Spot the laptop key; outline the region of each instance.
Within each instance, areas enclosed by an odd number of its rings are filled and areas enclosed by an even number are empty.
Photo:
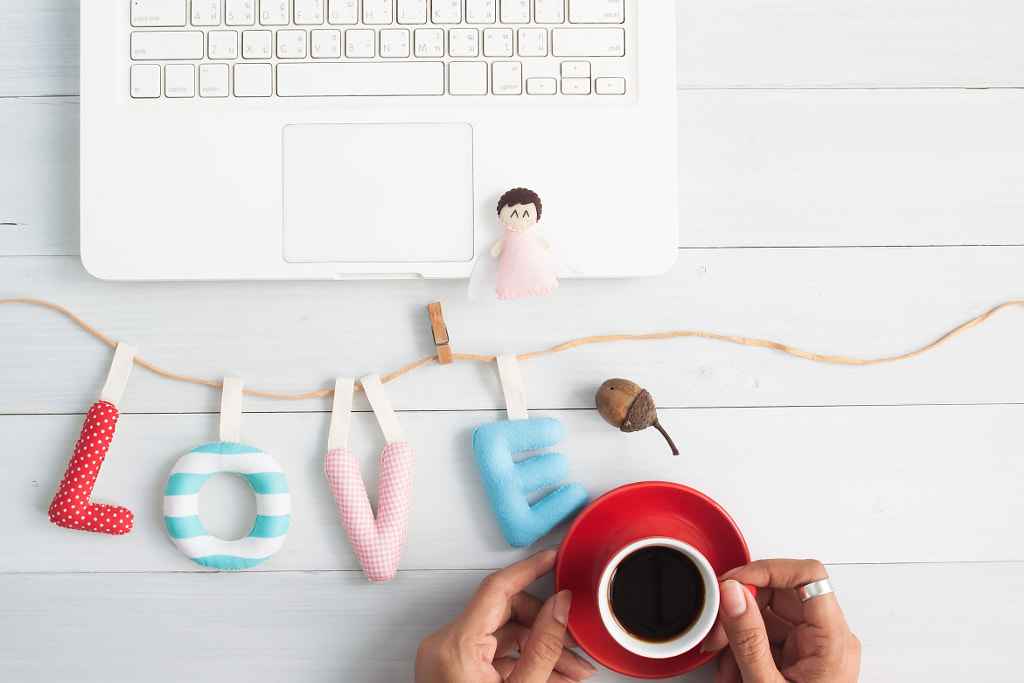
[[[461,10],[461,3],[457,0],[432,0],[431,21],[436,24],[455,24],[460,23],[462,19]]]
[[[381,25],[389,24],[393,23],[393,9],[391,0],[363,0],[363,23],[370,25],[376,24]]]
[[[323,0],[295,0],[294,7],[295,24],[299,25],[323,25],[324,5]]]
[[[245,59],[269,59],[272,55],[273,32],[260,30],[242,31],[242,57]]]
[[[178,98],[183,98],[194,97],[195,93],[195,67],[191,64],[171,64],[166,66],[165,71],[165,93],[167,97]]]
[[[569,0],[569,23],[624,23],[624,0]]]
[[[161,89],[161,69],[159,65],[155,64],[144,64],[142,65],[132,65],[130,71],[130,94],[132,98],[156,98],[160,97]]]
[[[563,23],[565,18],[564,7],[564,0],[535,0],[535,21],[538,23]]]
[[[348,29],[345,33],[345,55],[349,58],[373,58],[375,55],[376,37],[376,32],[372,29]]]
[[[155,60],[202,59],[204,50],[204,35],[202,31],[148,31],[144,32],[132,32],[131,37],[131,59],[136,60]]]
[[[329,0],[328,9],[328,23],[338,25],[354,25],[358,22],[357,0]]]
[[[229,75],[229,67],[225,64],[205,64],[200,66],[199,71],[199,95],[206,98],[215,97],[228,97],[230,93],[228,87]]]
[[[313,58],[339,58],[341,55],[341,31],[334,29],[320,29],[311,31],[311,53]]]
[[[221,22],[220,0],[193,0],[191,15],[191,22],[193,26],[218,26]]]
[[[226,24],[230,26],[239,26],[254,25],[256,9],[254,4],[256,0],[225,0],[225,6]]]
[[[259,5],[259,24],[267,26],[286,25],[289,20],[288,4],[286,0],[260,0]]]
[[[522,94],[522,64],[519,62],[507,61],[496,61],[492,63],[492,93],[496,95],[518,95]]]
[[[466,22],[472,24],[491,24],[495,23],[495,4],[496,0],[466,0]]]
[[[483,48],[484,56],[489,57],[509,57],[513,56],[513,31],[509,28],[489,28],[483,30]]]
[[[428,9],[427,4],[428,0],[398,0],[397,10],[398,12],[398,23],[403,25],[408,24],[427,24],[427,19]]]
[[[139,27],[180,27],[185,25],[186,13],[185,0],[132,0],[131,17],[131,25]]]
[[[456,61],[449,64],[449,94],[454,95],[487,95],[487,63],[482,61]]]
[[[523,57],[543,57],[547,56],[548,50],[547,29],[541,28],[520,28],[518,31],[518,37],[519,55]]]
[[[236,31],[217,31],[211,30],[208,34],[208,58],[215,60],[229,60],[236,59],[238,55],[238,35]]]
[[[436,58],[444,56],[444,30],[432,28],[420,28],[414,30],[414,53],[416,57],[422,58],[427,57]]]
[[[529,0],[502,0],[500,7],[500,15],[502,23],[507,23],[511,24],[520,23],[529,23],[530,17],[530,5]]]
[[[557,91],[557,79],[548,77],[536,77],[526,79],[526,92],[531,95],[554,95]]]
[[[449,56],[457,58],[470,58],[477,57],[479,53],[479,37],[477,28],[449,29]]]
[[[589,78],[565,78],[563,77],[561,81],[562,93],[565,95],[589,95],[591,91],[591,83]]]
[[[608,57],[623,56],[625,52],[625,31],[620,28],[557,28],[552,30],[552,55],[559,57]]]
[[[444,66],[442,62],[364,62],[358,63],[342,62],[300,63],[278,64],[277,69],[277,95],[284,97],[306,96],[441,95],[444,91]]]
[[[302,59],[306,57],[307,53],[307,48],[306,31],[302,30],[283,30],[277,32],[277,55],[278,59]]]
[[[595,92],[600,95],[621,95],[626,93],[626,83],[624,78],[618,77],[604,77],[595,79]]]
[[[272,66],[268,63],[241,63],[234,65],[234,93],[236,97],[268,97],[272,95]]]

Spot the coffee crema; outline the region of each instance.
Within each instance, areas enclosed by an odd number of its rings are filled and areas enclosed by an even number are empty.
[[[670,641],[683,634],[698,620],[705,598],[705,587],[699,568],[691,559],[675,548],[656,545],[641,548],[629,554],[617,565],[609,586],[609,603],[614,616],[622,628],[635,638],[654,643]]]

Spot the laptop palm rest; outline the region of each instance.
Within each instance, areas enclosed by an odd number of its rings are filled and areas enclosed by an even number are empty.
[[[292,124],[283,128],[283,257],[290,262],[408,263],[468,261],[474,257],[473,145],[472,128],[468,123],[373,123],[369,124]]]

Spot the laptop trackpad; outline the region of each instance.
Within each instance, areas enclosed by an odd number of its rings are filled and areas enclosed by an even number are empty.
[[[473,257],[472,127],[465,123],[393,124],[295,124],[283,129],[283,255],[290,262],[413,262],[468,261]]]

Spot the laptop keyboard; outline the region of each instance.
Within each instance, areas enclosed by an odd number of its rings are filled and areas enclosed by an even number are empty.
[[[182,99],[395,96],[454,96],[462,98],[500,98],[512,96],[549,99],[592,97],[610,99],[627,94],[636,69],[627,58],[629,21],[624,0],[131,0],[129,96],[136,99]]]

